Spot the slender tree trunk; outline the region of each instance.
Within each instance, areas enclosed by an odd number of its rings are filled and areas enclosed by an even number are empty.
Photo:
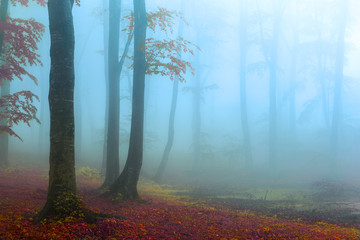
[[[248,122],[247,99],[246,83],[247,61],[247,51],[248,47],[247,32],[247,11],[245,2],[243,0],[241,1],[240,18],[240,76],[240,100],[241,104],[240,108],[241,114],[241,125],[243,134],[244,148],[244,156],[246,168],[251,169],[253,164],[251,146],[251,142],[249,126]]]
[[[107,148],[107,136],[108,128],[109,106],[109,76],[108,72],[109,72],[108,58],[109,48],[108,50],[109,36],[109,16],[106,14],[104,14],[104,31],[103,35],[104,41],[104,70],[105,68],[104,75],[106,88],[105,93],[106,98],[105,115],[104,135],[103,150],[103,158],[101,168],[101,172],[104,176],[106,174],[106,170]],[[106,3],[108,1],[103,1],[103,12],[105,12],[108,7]]]
[[[77,77],[81,74],[76,74],[76,77],[77,81],[75,85],[74,94],[75,92],[74,96],[75,102],[74,100],[75,114],[76,112],[75,118],[75,122],[77,127],[75,131],[75,137],[76,135],[75,142],[75,147],[76,145],[75,152],[75,158],[77,162],[79,162],[83,161],[82,154],[82,115],[83,115],[81,95],[82,91],[81,90],[82,88],[80,84],[79,77]],[[79,64],[76,65],[79,66]]]
[[[49,97],[50,115],[50,155],[49,160],[50,164],[49,181],[47,200],[45,205],[36,218],[36,222],[40,221],[50,216],[57,218],[65,218],[69,216],[82,217],[82,206],[76,190],[74,147],[74,86],[75,79],[74,70],[74,33],[72,11],[73,1],[69,0],[49,0],[48,4],[49,20],[49,25],[51,41],[51,45],[50,54],[51,58],[50,81]]]
[[[277,70],[278,48],[278,44],[280,28],[281,18],[278,8],[280,7],[279,4],[276,4],[274,13],[273,28],[273,34],[272,45],[270,51],[269,75],[270,79],[269,86],[269,164],[271,169],[276,169],[277,165],[277,106]]]
[[[0,168],[5,168],[9,166],[9,158],[8,160],[9,152],[9,134],[5,132],[0,132]],[[4,81],[3,79],[2,84],[2,86],[0,86],[0,98],[10,94],[10,81],[6,80]],[[7,119],[3,119],[0,121],[0,125],[5,126],[9,125],[8,124]]]
[[[45,99],[48,92],[47,87],[44,86],[45,84],[46,75],[42,69],[41,73],[40,79],[41,77],[41,80],[39,84],[40,88],[40,123],[39,127],[38,144],[38,155],[41,159],[45,161],[45,151],[48,151],[48,144],[49,144],[47,136],[48,123],[47,118],[47,110],[46,103]]]
[[[336,167],[335,159],[336,159],[338,155],[339,139],[339,130],[341,126],[342,116],[342,84],[343,80],[344,58],[345,37],[347,17],[348,7],[348,0],[343,0],[345,1],[340,1],[342,8],[340,9],[341,13],[339,20],[339,30],[338,34],[336,55],[335,66],[335,84],[334,89],[333,110],[331,136],[330,144],[333,162],[334,167]]]
[[[326,76],[324,75],[325,63],[323,51],[324,52],[322,41],[323,42],[321,29],[320,25],[321,21],[320,17],[321,15],[320,13],[322,5],[320,2],[314,2],[315,6],[314,5],[315,11],[316,21],[314,25],[317,26],[317,39],[318,43],[317,50],[317,79],[319,80],[321,88],[321,93],[322,111],[323,119],[325,124],[326,130],[330,130],[329,103],[329,99],[328,95],[329,91],[329,85],[328,87],[326,80]]]
[[[81,162],[85,160],[83,154],[82,146],[83,138],[83,123],[82,125],[83,119],[83,111],[84,113],[82,99],[83,91],[82,93],[83,86],[83,82],[81,78],[81,73],[78,71],[75,72],[75,77],[77,80],[75,86],[74,96],[75,102],[74,100],[75,106],[74,104],[75,110],[75,125],[77,126],[75,130],[75,158],[77,162]],[[84,54],[86,50],[87,43],[90,38],[91,33],[95,22],[95,18],[90,25],[90,29],[87,33],[85,40],[81,46],[79,51],[77,53],[77,60],[75,63],[75,69],[79,70]],[[87,119],[87,122],[91,121],[90,115]],[[91,125],[90,128],[91,130]]]
[[[121,1],[117,0],[109,0],[109,47],[108,58],[109,90],[109,108],[108,112],[109,114],[108,118],[107,139],[106,169],[105,180],[102,187],[108,187],[116,180],[119,175],[119,131],[120,99],[120,76],[118,64],[119,62],[119,45],[120,23]]]
[[[290,84],[289,105],[289,122],[290,134],[291,150],[294,150],[296,146],[297,133],[296,128],[296,92],[297,70],[298,48],[298,30],[296,26],[293,32],[293,45],[291,54],[290,77]]]
[[[171,149],[173,145],[174,137],[175,114],[176,112],[178,94],[178,90],[179,82],[178,77],[175,77],[173,84],[172,94],[172,98],[170,112],[169,120],[168,133],[168,137],[161,161],[154,178],[157,182],[161,180],[168,162]]]
[[[8,9],[8,4],[9,0],[1,0],[0,11],[0,22],[4,22],[5,23],[6,21]],[[4,31],[2,32],[0,32],[0,54],[2,53],[3,45],[4,35]]]
[[[328,96],[329,88],[326,83],[326,78],[324,75],[324,66],[325,64],[323,60],[323,56],[320,49],[318,55],[318,78],[320,82],[321,88],[321,94],[322,108],[323,118],[325,123],[326,129],[329,129],[330,128],[329,105],[329,100]]]
[[[9,164],[8,159],[8,153],[9,137],[8,133],[4,132],[0,132],[0,168],[5,167],[3,168],[8,167]],[[1,1],[0,10],[0,22],[6,22],[6,20],[8,9],[8,0],[3,0]],[[1,82],[0,80],[0,98],[9,94],[10,94],[10,83],[11,82],[2,80]],[[1,56],[3,48],[4,32],[0,32],[0,60],[2,56]],[[8,119],[0,119],[0,125],[8,125],[7,120]],[[1,109],[0,109],[1,112],[3,110]]]
[[[170,111],[169,120],[168,133],[168,137],[161,161],[154,178],[156,181],[160,181],[162,178],[167,164],[169,159],[170,152],[172,148],[174,139],[174,133],[175,117],[177,105],[178,94],[179,80],[178,76],[176,76],[173,83],[172,96]],[[180,20],[179,23],[178,36],[182,36],[184,26],[183,21]],[[182,1],[182,6],[181,8],[183,11],[184,7],[185,1]]]
[[[201,96],[202,88],[200,78],[201,74],[197,74],[194,79],[193,96],[193,127],[192,131],[193,145],[193,159],[194,157],[193,168],[195,170],[199,170],[201,158],[200,153],[201,148],[200,144],[201,132]],[[198,68],[198,72],[200,72],[200,65],[199,56],[196,56],[196,64]]]
[[[144,101],[145,79],[145,72],[146,68],[145,63],[145,50],[144,45],[146,37],[147,18],[146,13],[145,0],[134,0],[134,17],[135,21],[134,38],[134,60],[133,83],[132,117],[131,122],[130,138],[128,156],[124,169],[116,181],[111,185],[110,192],[113,193],[121,193],[124,199],[131,199],[135,200],[140,198],[137,189],[137,185],[142,165],[143,155],[143,138],[144,116]]]

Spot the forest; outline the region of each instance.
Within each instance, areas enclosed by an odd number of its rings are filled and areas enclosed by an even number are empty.
[[[360,30],[360,1],[354,0],[105,0],[0,0],[0,239],[279,239],[360,239]]]

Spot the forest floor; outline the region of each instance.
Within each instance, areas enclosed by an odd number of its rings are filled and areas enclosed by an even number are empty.
[[[47,171],[21,168],[11,168],[4,170],[0,170],[0,239],[224,239],[360,239],[360,222],[357,209],[352,206],[348,208],[345,203],[333,204],[325,203],[308,208],[299,200],[295,199],[279,200],[267,200],[265,194],[264,199],[241,199],[218,193],[208,189],[171,185],[160,185],[148,180],[142,179],[138,186],[145,203],[117,201],[113,199],[99,197],[100,192],[96,189],[100,186],[102,179],[89,168],[83,168],[78,171],[78,183],[79,193],[83,198],[86,205],[93,211],[121,215],[123,219],[108,219],[99,221],[97,225],[85,223],[71,218],[55,222],[44,222],[35,225],[31,222],[32,218],[41,208],[46,201],[47,181]]]

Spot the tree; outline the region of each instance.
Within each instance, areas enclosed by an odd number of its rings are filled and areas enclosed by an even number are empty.
[[[247,114],[248,113],[247,108],[246,81],[247,55],[248,43],[247,17],[248,19],[246,5],[244,1],[241,1],[240,18],[240,68],[240,93],[241,103],[240,107],[241,115],[241,125],[243,134],[244,148],[244,154],[245,164],[247,168],[251,168],[253,163],[252,160],[251,142],[250,133]]]
[[[144,110],[144,100],[145,78],[146,71],[145,52],[145,45],[147,22],[145,0],[134,1],[134,55],[133,88],[132,117],[128,157],[124,169],[121,174],[111,186],[110,191],[113,193],[119,193],[123,194],[124,198],[133,199],[138,199],[139,197],[137,190],[137,184],[142,164],[143,156],[143,132]]]
[[[280,33],[281,13],[281,1],[278,0],[274,5],[273,30],[269,58],[269,112],[270,110],[269,116],[270,120],[269,121],[269,163],[271,168],[276,168],[277,162],[277,139],[278,141],[277,134],[278,130],[277,129],[277,110],[276,106],[277,102],[277,90],[277,77],[278,49],[279,37]]]
[[[172,97],[171,102],[169,120],[168,133],[168,137],[166,145],[163,154],[160,164],[154,177],[155,182],[156,181],[160,181],[164,173],[167,163],[169,159],[170,152],[173,145],[175,126],[174,128],[175,122],[175,116],[177,104],[178,93],[179,83],[179,79],[177,75],[173,81]],[[184,26],[183,21],[179,21],[179,23],[178,36],[182,36],[183,32],[183,28]],[[182,9],[184,9],[184,1],[182,1]],[[181,54],[177,57],[181,58]]]
[[[33,19],[26,20],[13,18],[7,16],[9,5],[9,0],[2,0],[0,7],[0,85],[1,89],[0,96],[0,166],[4,167],[8,166],[8,136],[15,136],[21,140],[20,136],[15,133],[12,128],[14,124],[16,125],[22,122],[30,126],[30,121],[33,120],[39,121],[36,116],[37,109],[33,104],[34,99],[40,100],[31,91],[21,91],[10,95],[10,82],[16,79],[23,80],[24,75],[30,78],[37,84],[37,79],[24,68],[28,65],[33,66],[41,63],[39,56],[36,52],[38,48],[37,44],[41,39],[44,32],[44,26]],[[13,0],[11,5],[16,6],[17,2],[27,7],[28,1]],[[44,6],[44,1],[38,0],[38,3]]]
[[[109,187],[116,179],[119,175],[119,125],[120,103],[120,95],[119,84],[122,65],[119,65],[119,44],[121,1],[115,0],[109,0],[109,18],[108,59],[108,98],[109,104],[107,121],[106,146],[106,158],[105,179],[102,187]]]
[[[343,77],[344,61],[345,35],[346,29],[348,6],[348,0],[338,2],[341,3],[339,18],[340,19],[338,27],[337,46],[336,51],[335,70],[333,106],[332,125],[331,131],[330,148],[332,152],[333,165],[335,164],[335,160],[338,154],[339,130],[341,125],[342,115],[342,84],[344,76]]]
[[[49,0],[48,4],[49,20],[49,25],[51,41],[50,55],[51,59],[49,98],[50,114],[50,155],[49,160],[50,164],[49,181],[47,200],[45,205],[36,218],[36,222],[40,221],[48,217],[65,218],[70,216],[82,218],[86,218],[89,216],[86,211],[80,198],[77,194],[76,188],[75,171],[74,146],[74,105],[73,101],[74,95],[74,83],[75,79],[74,72],[74,32],[72,12],[73,0]]]
[[[269,159],[269,167],[274,170],[277,165],[277,143],[278,139],[277,134],[278,134],[277,113],[277,97],[278,55],[279,42],[281,21],[283,8],[283,0],[277,0],[272,3],[273,5],[273,12],[271,17],[272,23],[272,35],[270,39],[267,39],[264,29],[263,16],[260,16],[259,23],[260,44],[264,55],[265,61],[264,65],[268,68],[269,74],[269,136],[268,134],[269,149],[268,153]],[[261,15],[259,8],[258,10],[258,14]]]
[[[172,32],[172,28],[174,24],[172,20],[175,16],[182,17],[177,13],[161,8],[154,12],[146,13],[145,17],[141,16],[145,7],[143,1],[134,3],[134,14],[127,17],[130,21],[128,27],[129,37],[134,28],[134,39],[138,33],[138,39],[134,43],[134,56],[129,57],[134,63],[129,67],[134,69],[133,81],[132,104],[132,114],[128,157],[124,169],[115,182],[111,185],[110,190],[111,194],[121,193],[123,198],[128,199],[139,199],[137,188],[137,184],[142,165],[143,147],[143,132],[144,110],[144,86],[142,73],[143,69],[142,62],[143,53],[145,57],[145,68],[144,70],[146,75],[153,75],[168,76],[172,81],[176,75],[180,81],[184,81],[184,75],[189,67],[193,74],[193,69],[189,61],[178,58],[181,52],[193,54],[192,46],[197,47],[181,37],[174,39],[167,39],[157,40],[153,38],[145,38],[146,26],[146,22],[149,29],[154,33],[158,28],[167,35]],[[139,15],[136,15],[135,7],[136,7]],[[141,4],[140,8],[137,4]]]
[[[299,28],[298,17],[298,4],[297,0],[295,0],[295,7],[294,22],[291,28],[293,29],[292,36],[293,42],[291,52],[290,69],[290,73],[289,78],[290,78],[289,101],[289,126],[290,136],[289,140],[291,144],[290,145],[291,150],[295,150],[297,136],[296,131],[296,84],[298,77],[297,78],[298,66],[298,60],[299,36],[298,32]]]

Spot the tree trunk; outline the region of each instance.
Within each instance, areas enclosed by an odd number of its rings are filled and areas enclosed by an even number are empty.
[[[4,132],[0,132],[0,168],[4,168],[8,167],[9,164],[8,159],[8,153],[9,137],[8,133]],[[1,1],[0,10],[0,22],[6,22],[6,20],[8,9],[8,0],[3,0]],[[6,95],[10,94],[10,83],[11,82],[2,80],[1,82],[0,80],[0,98],[1,98]],[[1,57],[3,46],[4,32],[0,32],[0,57]],[[7,120],[8,119],[0,119],[0,125],[8,125]]]
[[[248,121],[247,100],[246,84],[247,52],[248,46],[247,33],[247,11],[245,2],[241,0],[240,19],[240,67],[239,65],[240,71],[240,98],[241,106],[240,104],[241,118],[241,125],[243,134],[244,148],[244,153],[245,165],[248,169],[252,168],[253,162],[252,158],[251,143],[250,133]]]
[[[201,156],[200,150],[201,146],[200,147],[201,129],[201,97],[202,89],[200,76],[202,75],[198,74],[197,74],[194,79],[193,96],[193,127],[192,131],[193,143],[193,156],[194,160],[193,164],[193,168],[195,171],[199,170],[200,166]],[[196,59],[196,64],[198,68],[198,73],[202,70],[200,70],[200,64],[199,57],[197,54]]]
[[[341,13],[339,20],[339,30],[338,34],[336,55],[335,66],[335,83],[334,90],[333,109],[332,124],[330,146],[333,162],[332,164],[335,169],[336,165],[336,159],[338,155],[339,135],[339,130],[341,125],[342,117],[342,85],[343,79],[344,57],[345,37],[347,17],[348,5],[348,0],[341,1],[342,8],[340,9]]]
[[[179,81],[178,77],[175,77],[173,84],[172,97],[170,113],[169,119],[168,134],[168,139],[163,154],[162,159],[158,168],[156,174],[154,178],[156,181],[160,181],[162,177],[166,167],[169,157],[170,152],[173,145],[174,136],[174,132],[175,116],[177,104],[178,90]]]
[[[145,60],[145,44],[147,21],[145,4],[145,0],[134,0],[134,17],[135,21],[134,38],[134,60],[133,83],[132,117],[131,122],[130,138],[128,156],[124,169],[116,181],[111,185],[110,192],[113,193],[120,193],[124,199],[130,199],[135,200],[140,198],[137,189],[137,185],[142,165],[143,155],[143,141],[144,107],[145,74],[146,67]]]
[[[293,44],[291,56],[290,75],[290,84],[289,105],[289,121],[290,135],[291,151],[295,150],[296,144],[297,135],[296,130],[296,92],[297,70],[298,48],[299,44],[297,22],[297,18],[296,20],[296,26],[294,27],[293,34]]]
[[[104,30],[103,34],[104,40],[104,66],[105,72],[104,70],[105,83],[106,87],[105,92],[106,99],[105,114],[104,136],[103,149],[103,157],[101,167],[101,174],[105,175],[106,173],[106,169],[107,149],[107,135],[108,129],[109,107],[109,76],[108,71],[109,73],[108,55],[109,51],[108,47],[109,39],[109,19],[108,15],[105,14],[106,9],[108,9],[108,7],[105,0],[104,2],[103,0],[104,23]]]
[[[173,83],[172,96],[170,111],[169,119],[168,134],[167,144],[166,144],[160,164],[157,170],[155,177],[154,176],[155,181],[160,181],[162,178],[167,164],[169,159],[170,152],[172,148],[174,139],[174,133],[175,117],[177,105],[178,94],[179,80],[178,76],[176,76]],[[183,29],[184,25],[182,20],[180,20],[179,23],[178,36],[182,36],[183,32]],[[183,0],[182,2],[182,8],[181,6],[182,11],[184,10],[184,6],[185,2]],[[179,57],[181,58],[181,53]]]
[[[321,89],[322,114],[325,125],[327,132],[330,128],[329,105],[329,87],[326,81],[326,77],[324,73],[325,71],[326,63],[324,54],[322,34],[322,30],[320,26],[321,22],[325,20],[321,19],[320,18],[321,14],[319,14],[322,10],[322,4],[319,2],[314,2],[315,6],[314,7],[316,11],[315,13],[316,19],[314,26],[317,26],[317,78],[320,83]]]
[[[50,155],[49,160],[50,164],[49,181],[47,200],[45,205],[36,218],[36,222],[40,221],[47,217],[64,218],[71,216],[76,217],[83,217],[83,207],[80,199],[77,194],[76,187],[74,149],[74,84],[75,80],[74,71],[74,33],[72,11],[73,0],[49,0],[48,4],[49,20],[49,25],[51,41],[50,55],[51,59],[49,98],[50,114]]]
[[[119,175],[119,131],[120,99],[120,90],[119,88],[120,74],[118,65],[119,61],[119,43],[120,23],[121,1],[117,0],[110,0],[109,5],[109,45],[108,58],[109,90],[109,102],[107,132],[107,138],[106,169],[105,180],[102,187],[108,187],[116,180]]]
[[[276,169],[277,165],[277,106],[277,68],[278,48],[278,44],[280,28],[281,18],[280,13],[278,10],[280,6],[276,3],[275,7],[273,25],[273,34],[272,45],[270,51],[269,74],[270,79],[269,86],[269,164],[271,169]]]
[[[323,117],[325,124],[327,131],[330,127],[329,106],[329,96],[328,98],[329,92],[329,88],[326,83],[326,77],[324,76],[324,72],[325,64],[323,58],[322,50],[320,50],[318,54],[318,68],[317,72],[319,81],[320,81],[321,87],[321,93],[322,109]],[[321,43],[321,39],[319,39],[319,46]]]
[[[8,9],[8,4],[9,0],[1,0],[0,11],[0,22],[6,22],[7,15]],[[0,35],[0,54],[2,53],[3,45],[4,36],[4,32],[1,32]]]
[[[9,134],[5,132],[0,132],[0,168],[5,168],[9,166],[9,162],[8,158],[9,152]],[[2,98],[2,97],[10,94],[10,81],[5,80],[5,82],[3,79],[2,84],[4,85],[0,86],[0,98]],[[9,125],[8,124],[7,119],[3,119],[0,121],[0,125],[5,126]]]

